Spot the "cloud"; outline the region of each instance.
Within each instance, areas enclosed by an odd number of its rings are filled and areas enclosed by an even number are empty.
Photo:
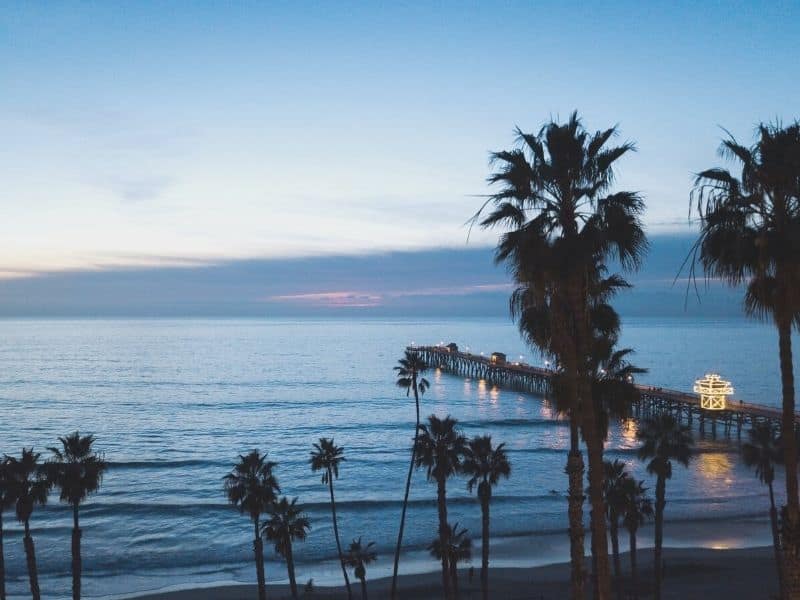
[[[124,201],[133,202],[146,201],[155,199],[161,195],[173,182],[174,178],[162,175],[158,176],[122,177],[111,178],[107,180],[104,186],[112,191]]]

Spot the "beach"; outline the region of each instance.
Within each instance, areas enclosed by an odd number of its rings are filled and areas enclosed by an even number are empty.
[[[716,600],[768,600],[777,593],[773,548],[768,547],[721,550],[699,548],[666,548],[664,552],[665,576],[662,598],[666,600],[689,600],[693,599]],[[499,568],[490,570],[490,589],[492,598],[508,600],[560,600],[569,596],[569,563],[527,568]],[[249,600],[257,596],[256,585],[234,585],[219,587],[194,588],[130,597],[139,600]],[[409,599],[437,599],[442,597],[440,572],[400,576],[398,598]],[[652,584],[652,548],[638,552],[640,597],[647,598]],[[469,583],[467,569],[461,569],[459,580],[462,600],[480,599],[479,569],[476,565],[473,581]],[[315,587],[313,592],[304,595],[300,584],[300,597],[334,599],[347,597],[343,587]],[[367,582],[369,598],[388,598],[390,577]],[[288,585],[268,586],[268,598],[291,598]],[[623,571],[628,582],[629,566],[627,553],[622,555]],[[354,597],[360,597],[359,582],[352,582]],[[587,598],[592,596],[587,588]]]

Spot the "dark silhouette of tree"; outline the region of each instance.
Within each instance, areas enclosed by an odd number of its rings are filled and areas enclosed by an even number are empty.
[[[321,482],[329,486],[330,498],[335,538],[338,553],[349,600],[352,600],[352,593],[346,568],[339,535],[333,484],[334,479],[338,479],[339,467],[340,463],[345,461],[343,448],[335,445],[333,439],[320,438],[319,443],[314,443],[310,461],[312,472],[322,471]]]
[[[477,485],[477,492],[480,503],[482,516],[481,565],[481,587],[483,600],[488,600],[489,596],[488,580],[489,558],[490,504],[492,492],[492,487],[498,484],[501,478],[509,478],[511,471],[511,466],[503,443],[493,448],[490,435],[476,437],[470,440],[465,455],[462,466],[462,472],[470,477],[466,486],[471,493]]]
[[[296,600],[298,596],[293,553],[293,541],[305,541],[307,534],[311,527],[310,522],[300,506],[296,506],[297,498],[290,500],[286,497],[282,497],[268,508],[269,519],[263,524],[262,533],[267,540],[273,542],[275,551],[280,556],[286,561],[292,597]]]
[[[47,464],[47,471],[52,485],[60,491],[60,500],[69,504],[73,511],[73,525],[71,551],[72,555],[72,592],[73,600],[79,600],[81,595],[81,573],[82,569],[81,552],[81,543],[82,531],[79,524],[79,506],[91,494],[98,490],[102,482],[103,475],[107,468],[107,464],[102,456],[93,451],[92,447],[95,440],[93,435],[80,436],[77,431],[65,437],[59,437],[61,448],[54,447],[48,448],[52,454],[52,458]]]
[[[420,424],[417,442],[416,459],[416,467],[425,467],[427,479],[435,481],[437,485],[438,530],[441,547],[446,547],[449,531],[447,518],[446,487],[446,480],[460,471],[462,459],[465,453],[467,444],[466,438],[457,427],[457,420],[448,416],[442,419],[430,414],[427,424]],[[451,596],[450,574],[447,553],[442,553],[440,558],[442,566],[442,579],[445,598],[449,600]]]
[[[446,534],[443,540],[441,536],[434,539],[428,548],[432,556],[448,564],[452,586],[453,599],[458,600],[459,596],[458,577],[458,564],[461,562],[467,562],[471,560],[472,546],[472,540],[469,538],[467,530],[463,528],[459,530],[457,522],[454,526],[446,525]]]
[[[625,464],[618,460],[611,461],[607,460],[604,463],[605,470],[604,495],[609,526],[609,534],[611,539],[614,568],[614,573],[618,598],[622,600],[624,596],[619,546],[619,523],[625,508],[625,492],[624,487],[629,477],[625,469]]]
[[[782,395],[782,432],[794,432],[795,398],[791,332],[800,324],[800,181],[800,121],[787,126],[759,125],[756,143],[750,149],[738,143],[732,136],[722,142],[720,152],[722,157],[736,161],[742,167],[739,179],[727,169],[717,167],[703,171],[697,176],[692,197],[701,220],[700,236],[692,251],[691,275],[698,256],[707,276],[720,278],[734,286],[746,284],[744,302],[746,314],[761,319],[771,319],[778,331]],[[794,436],[786,435],[784,441],[786,496],[785,517],[782,522],[783,576],[786,597],[800,598],[800,499],[798,495],[798,445]]]
[[[40,593],[34,543],[31,533],[30,520],[35,506],[44,506],[47,501],[50,485],[42,465],[39,461],[41,455],[30,449],[23,448],[20,458],[6,456],[10,485],[15,503],[16,516],[20,523],[24,523],[24,546],[29,577],[30,587],[33,600],[40,600]]]
[[[622,512],[622,521],[629,534],[629,555],[631,570],[631,584],[634,599],[638,599],[637,547],[637,533],[640,526],[653,516],[653,507],[650,498],[646,496],[647,489],[642,481],[636,481],[629,477],[624,480],[623,485],[624,508]]]
[[[377,560],[377,556],[373,548],[375,544],[373,541],[363,545],[361,536],[357,539],[353,539],[349,547],[345,556],[345,563],[354,569],[354,575],[360,581],[362,592],[362,600],[367,600],[366,571],[366,566]]]
[[[423,376],[428,367],[417,353],[406,350],[404,358],[400,359],[394,369],[397,373],[397,385],[406,391],[407,396],[413,392],[416,406],[416,423],[410,463],[406,483],[397,544],[395,552],[390,596],[392,600],[396,599],[397,581],[400,555],[411,482],[415,463],[415,456],[420,423],[420,398],[429,387],[429,382]]]
[[[783,453],[780,439],[776,435],[769,423],[761,423],[753,426],[749,433],[749,441],[742,445],[742,453],[743,461],[747,466],[755,469],[755,473],[760,482],[768,486],[770,502],[770,516],[774,551],[779,582],[782,595],[784,594],[780,541],[777,510],[775,502],[773,486],[776,465],[783,463]]]
[[[618,159],[634,148],[629,142],[613,148],[606,145],[616,133],[615,127],[590,135],[574,112],[566,123],[548,122],[536,136],[517,130],[519,144],[515,149],[493,153],[492,158],[497,167],[488,182],[502,186],[474,217],[484,227],[503,226],[506,230],[497,246],[496,261],[506,263],[518,287],[511,299],[512,315],[516,317],[526,310],[531,323],[545,323],[545,328],[526,327],[531,341],[543,352],[554,357],[565,373],[561,399],[568,407],[575,441],[580,427],[586,444],[589,467],[589,488],[598,595],[603,600],[611,595],[604,505],[602,500],[603,448],[599,420],[591,394],[590,361],[592,338],[589,313],[593,302],[591,287],[600,280],[608,259],[616,258],[625,269],[637,269],[648,245],[639,218],[645,207],[640,196],[632,192],[608,193],[614,180],[614,165]],[[572,573],[572,599],[583,600],[584,588],[582,507],[583,497],[583,459],[573,444],[566,464],[571,487],[569,512]],[[494,210],[481,220],[482,211],[491,202]],[[608,280],[624,284],[616,275]]]
[[[239,462],[235,464],[231,472],[223,478],[224,488],[229,502],[238,508],[241,514],[247,514],[253,523],[254,531],[254,553],[256,565],[259,600],[265,600],[266,596],[263,547],[260,524],[261,515],[267,513],[275,502],[280,489],[277,479],[273,474],[273,470],[277,463],[268,461],[266,453],[262,454],[255,448],[248,455],[239,455]]]
[[[3,524],[3,513],[14,506],[16,501],[10,478],[8,459],[4,457],[0,462],[0,600],[6,600],[5,577],[4,551],[3,546],[4,537]]]
[[[665,493],[666,480],[672,477],[672,460],[687,467],[691,456],[693,440],[688,428],[679,424],[672,414],[662,414],[650,419],[645,420],[637,433],[637,437],[642,443],[638,453],[640,460],[648,460],[647,472],[656,476],[655,532],[654,551],[655,588],[654,593],[655,600],[660,600],[663,575],[662,553],[664,508],[666,504]]]

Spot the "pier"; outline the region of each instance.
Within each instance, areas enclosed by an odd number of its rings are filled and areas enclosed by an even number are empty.
[[[714,438],[719,434],[729,437],[735,435],[740,439],[743,429],[761,423],[769,423],[777,432],[781,431],[782,422],[780,409],[733,399],[726,402],[724,410],[710,410],[701,408],[699,395],[648,385],[635,384],[640,393],[638,401],[632,406],[632,417],[639,419],[662,413],[670,413],[681,423],[704,434],[709,431]],[[554,373],[552,369],[533,366],[522,362],[507,361],[504,355],[496,353],[488,357],[460,351],[452,344],[448,346],[409,346],[408,350],[419,355],[428,366],[457,376],[482,380],[498,387],[547,397],[550,392],[550,380]],[[800,415],[796,414],[794,428],[796,435],[800,434]]]

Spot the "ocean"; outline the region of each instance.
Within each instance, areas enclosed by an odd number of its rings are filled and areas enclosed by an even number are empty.
[[[257,447],[278,463],[275,471],[285,495],[298,497],[313,521],[309,539],[295,548],[299,582],[338,583],[327,489],[307,464],[312,443],[324,435],[344,447],[346,459],[335,487],[343,543],[360,536],[376,542],[379,558],[367,577],[389,574],[413,432],[414,402],[395,386],[393,367],[407,345],[455,342],[475,352],[504,351],[510,359],[539,364],[541,359],[522,343],[513,325],[504,319],[422,320],[121,319],[117,320],[0,320],[0,452],[17,455],[23,445],[43,452],[68,432],[93,433],[110,466],[100,491],[82,506],[84,597],[112,597],[175,586],[255,581],[250,521],[226,503],[221,481],[239,455]],[[492,505],[493,565],[539,565],[568,559],[564,463],[569,431],[544,398],[497,389],[484,383],[430,371],[431,388],[422,400],[422,414],[453,415],[468,436],[486,433],[509,448],[513,475],[496,487]],[[650,370],[639,381],[690,391],[693,380],[713,369],[734,382],[736,398],[776,406],[781,404],[776,335],[771,327],[742,320],[627,319],[622,344],[636,349],[635,363]],[[689,469],[677,467],[667,486],[666,544],[725,548],[770,544],[766,490],[740,462],[737,440],[712,439],[706,434]],[[53,495],[48,506],[36,509],[31,519],[44,598],[69,597],[71,512]],[[435,570],[438,564],[424,552],[436,529],[435,488],[419,471],[413,482],[401,572]],[[11,511],[4,514],[7,585],[12,597],[28,595],[20,526]],[[450,515],[479,539],[480,510],[461,477],[449,481]],[[613,426],[606,453],[627,462],[638,477],[653,483],[636,458],[635,425]],[[285,567],[265,544],[267,581],[285,581]],[[643,529],[640,545],[649,544],[650,528]]]

